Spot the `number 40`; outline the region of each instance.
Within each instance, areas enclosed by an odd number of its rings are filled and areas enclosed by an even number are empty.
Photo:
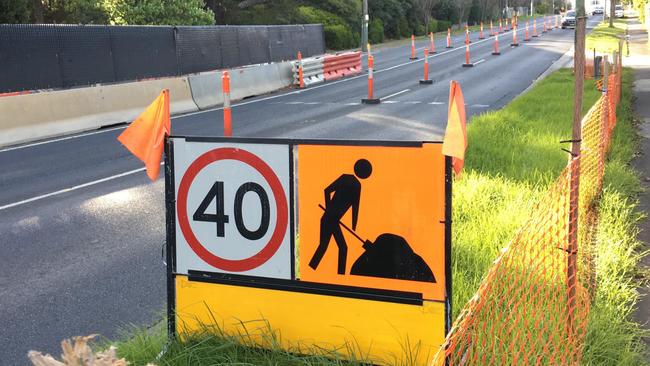
[[[268,196],[262,186],[254,182],[248,182],[241,185],[236,192],[234,202],[234,210],[235,222],[238,232],[245,238],[251,240],[257,240],[263,237],[268,230],[270,218],[270,209]],[[217,237],[225,237],[225,224],[229,222],[229,216],[225,214],[224,209],[225,204],[224,189],[224,182],[217,181],[213,185],[193,215],[193,221],[212,222],[216,223]],[[253,192],[258,196],[261,206],[261,221],[258,228],[252,232],[244,225],[242,208],[244,196],[249,192]],[[216,200],[216,214],[211,214],[205,213],[212,200]]]

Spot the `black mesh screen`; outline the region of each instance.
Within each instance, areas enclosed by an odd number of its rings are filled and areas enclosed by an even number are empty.
[[[0,92],[53,88],[63,88],[167,76],[174,76],[268,62],[295,59],[299,49],[305,57],[324,53],[325,48],[322,25],[250,26],[185,26],[181,27],[159,26],[88,26],[66,25],[0,25]]]

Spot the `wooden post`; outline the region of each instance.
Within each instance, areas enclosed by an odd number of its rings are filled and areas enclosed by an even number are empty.
[[[585,48],[586,18],[584,6],[584,0],[577,0],[576,5],[577,11],[576,18],[574,66],[575,67],[573,125],[571,156],[569,212],[567,260],[567,332],[570,340],[575,332],[576,289],[577,285],[577,260],[578,248],[580,173],[580,157],[582,133],[581,128],[583,95],[585,64]]]

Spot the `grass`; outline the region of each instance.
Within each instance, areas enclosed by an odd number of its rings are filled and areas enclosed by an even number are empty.
[[[608,22],[600,23],[587,38],[586,43],[586,49],[588,53],[596,49],[597,53],[606,53],[610,54],[614,51],[618,51],[619,39],[624,36],[627,25],[624,21],[618,20],[614,20],[614,27],[610,28]]]

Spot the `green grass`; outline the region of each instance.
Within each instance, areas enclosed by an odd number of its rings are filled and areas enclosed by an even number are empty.
[[[622,101],[618,109],[618,122],[613,139],[609,162],[606,167],[603,193],[600,205],[600,220],[597,235],[597,247],[598,259],[596,263],[599,279],[595,302],[591,313],[584,358],[584,365],[648,365],[648,361],[643,355],[646,350],[641,339],[648,336],[632,318],[635,305],[639,298],[637,288],[644,280],[637,269],[638,262],[645,253],[640,252],[641,244],[636,238],[639,220],[646,214],[638,211],[637,195],[641,190],[640,181],[636,171],[629,165],[638,150],[638,138],[632,112],[632,71],[624,72]]]
[[[503,109],[473,118],[468,128],[469,145],[465,169],[461,179],[454,184],[453,290],[454,318],[475,292],[483,277],[497,255],[527,218],[532,206],[555,180],[567,161],[567,156],[559,142],[570,138],[573,92],[573,80],[570,70],[565,69],[553,74],[541,82],[528,93],[517,98]],[[631,111],[631,72],[625,71],[624,92],[612,146],[611,159],[606,168],[605,189],[601,200],[597,247],[598,288],[590,319],[584,356],[584,365],[639,365],[644,363],[640,328],[631,319],[632,310],[638,299],[636,265],[640,257],[635,236],[640,215],[636,209],[635,195],[640,191],[639,179],[629,163],[637,150],[637,139]],[[227,336],[218,334],[199,334],[184,342],[173,342],[161,360],[154,361],[159,365],[331,365],[359,363],[332,360],[333,353],[321,350],[314,356],[300,356],[277,348],[271,351],[250,347],[246,339]],[[136,329],[117,343],[119,353],[137,366],[155,360],[165,342],[164,327],[158,326],[150,330]],[[591,80],[585,83],[584,113],[592,106],[600,95]]]
[[[600,23],[590,34],[586,41],[586,49],[588,53],[594,49],[599,53],[608,53],[610,54],[614,51],[618,51],[618,46],[620,37],[624,36],[627,25],[624,21],[618,20],[614,20],[614,28],[610,28],[608,22]]]

